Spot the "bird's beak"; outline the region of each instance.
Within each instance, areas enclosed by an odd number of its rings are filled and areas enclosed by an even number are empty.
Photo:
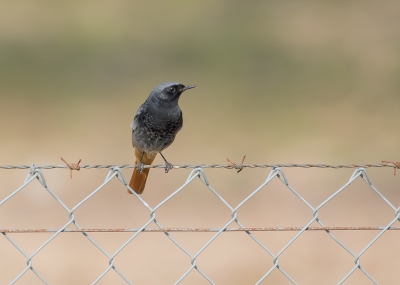
[[[181,91],[182,92],[183,92],[189,89],[195,88],[197,86],[186,86],[182,88]]]

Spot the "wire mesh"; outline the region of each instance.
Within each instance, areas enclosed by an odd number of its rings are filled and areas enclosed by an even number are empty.
[[[108,265],[91,284],[99,283],[109,271],[114,271],[124,281],[128,284],[134,284],[115,263],[116,257],[135,239],[146,232],[162,232],[172,243],[187,256],[187,266],[184,273],[176,279],[175,284],[181,283],[193,271],[198,272],[208,284],[217,284],[208,273],[198,262],[199,257],[222,233],[230,231],[243,232],[264,252],[271,258],[271,265],[265,268],[264,273],[258,277],[256,284],[260,284],[275,272],[280,272],[290,284],[301,284],[296,281],[296,277],[280,263],[280,257],[307,231],[323,231],[353,259],[354,265],[344,274],[340,280],[331,280],[325,284],[342,284],[356,272],[363,274],[372,284],[380,284],[364,266],[361,261],[362,257],[371,246],[388,231],[400,229],[392,225],[400,220],[400,207],[395,206],[373,185],[365,167],[349,166],[356,168],[347,182],[317,205],[313,205],[291,185],[283,169],[277,165],[259,165],[258,167],[272,167],[263,183],[236,205],[231,204],[211,185],[204,169],[208,165],[191,166],[192,170],[181,186],[155,206],[151,206],[141,196],[136,194],[128,185],[121,168],[131,167],[129,166],[106,165],[100,166],[81,166],[85,168],[109,168],[103,182],[87,196],[72,207],[68,207],[66,203],[49,186],[41,169],[65,168],[65,166],[38,166],[32,165],[23,183],[16,189],[0,200],[0,208],[11,200],[27,186],[35,181],[39,182],[41,186],[64,210],[68,220],[62,227],[55,229],[6,229],[0,225],[2,236],[18,250],[25,260],[26,265],[13,280],[1,280],[10,284],[14,284],[30,271],[45,284],[50,284],[45,277],[47,272],[36,270],[34,262],[36,256],[58,236],[70,232],[79,232],[99,251],[108,259]],[[117,181],[125,188],[132,192],[134,197],[147,209],[149,216],[148,220],[139,228],[121,229],[95,229],[83,228],[78,224],[75,213],[80,207],[112,181]],[[179,193],[183,191],[195,180],[200,182],[229,210],[231,218],[227,220],[223,226],[218,228],[165,228],[158,219],[157,212],[164,205]],[[392,210],[393,217],[386,225],[366,227],[330,227],[321,220],[320,211],[331,201],[357,180],[365,183],[370,190],[377,194],[380,200]],[[278,181],[300,201],[309,210],[309,220],[301,227],[256,227],[247,227],[240,219],[239,210],[253,197],[272,181]],[[362,250],[355,252],[341,240],[335,232],[340,230],[366,230],[375,231],[374,236]],[[270,249],[268,245],[254,234],[258,231],[298,231],[277,253]],[[212,233],[211,237],[196,251],[189,250],[170,233],[175,232],[206,232]],[[51,236],[30,254],[26,253],[23,248],[12,235],[19,233],[34,233],[43,232],[51,233]],[[93,236],[92,232],[121,232],[130,233],[129,237],[114,251],[107,250],[98,243]],[[236,169],[246,167],[255,168],[247,165],[226,165],[218,168],[231,168]],[[5,169],[27,169],[27,166],[1,166]],[[382,164],[380,165],[369,165],[366,167],[394,167],[390,164]],[[302,167],[331,167],[324,165],[303,165]],[[340,168],[340,166],[334,166],[331,168]],[[68,228],[73,225],[74,229]],[[289,167],[294,165],[283,165]]]

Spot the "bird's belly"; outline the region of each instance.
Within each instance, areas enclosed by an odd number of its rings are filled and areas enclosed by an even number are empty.
[[[157,153],[161,151],[170,145],[174,141],[176,134],[179,130],[171,129],[164,130],[160,129],[153,129],[145,127],[139,127],[133,132],[132,139],[133,146],[137,148],[138,150],[143,151],[147,153]]]

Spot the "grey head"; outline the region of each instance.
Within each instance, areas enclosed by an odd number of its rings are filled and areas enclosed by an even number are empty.
[[[186,90],[194,88],[196,86],[186,86],[180,83],[176,82],[166,82],[160,84],[154,88],[154,89],[150,94],[148,100],[149,100],[155,103],[161,103],[169,105],[170,104],[177,104],[178,101],[181,94]]]

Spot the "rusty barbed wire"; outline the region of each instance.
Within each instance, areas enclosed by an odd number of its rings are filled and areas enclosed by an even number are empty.
[[[79,165],[81,161],[81,159],[78,159],[80,160],[76,163],[72,163],[70,164],[62,157],[61,156],[61,160],[67,165],[70,170],[70,177],[72,180],[72,170],[76,170],[79,171],[80,169],[80,165]]]
[[[335,165],[327,164],[298,164],[294,163],[274,164],[242,164],[238,163],[224,164],[194,164],[174,165],[173,168],[176,169],[184,169],[207,168],[215,168],[238,169],[236,165],[240,165],[239,169],[245,168],[289,168],[293,167],[306,168],[331,168],[335,169],[346,168],[382,168],[380,167],[400,168],[400,162],[388,162],[386,163],[362,164],[339,164]],[[127,168],[134,168],[138,165],[124,164],[120,165],[114,164],[88,164],[86,165],[80,165],[80,169],[105,169],[118,168],[122,169]],[[34,168],[39,169],[61,169],[70,168],[66,165],[34,165]],[[0,165],[0,169],[28,169],[32,168],[32,165]],[[165,169],[165,164],[159,164],[157,165],[144,165],[143,168],[160,168]]]
[[[400,162],[396,162],[384,160],[382,160],[382,163],[391,164],[392,164],[392,166],[394,169],[394,175],[396,175],[396,170],[399,169],[400,169]]]
[[[246,155],[244,155],[241,162],[240,163],[236,163],[232,161],[228,158],[227,157],[227,161],[231,164],[233,168],[238,170],[237,173],[241,172],[242,171],[244,166],[243,166],[245,158],[246,158]]]

